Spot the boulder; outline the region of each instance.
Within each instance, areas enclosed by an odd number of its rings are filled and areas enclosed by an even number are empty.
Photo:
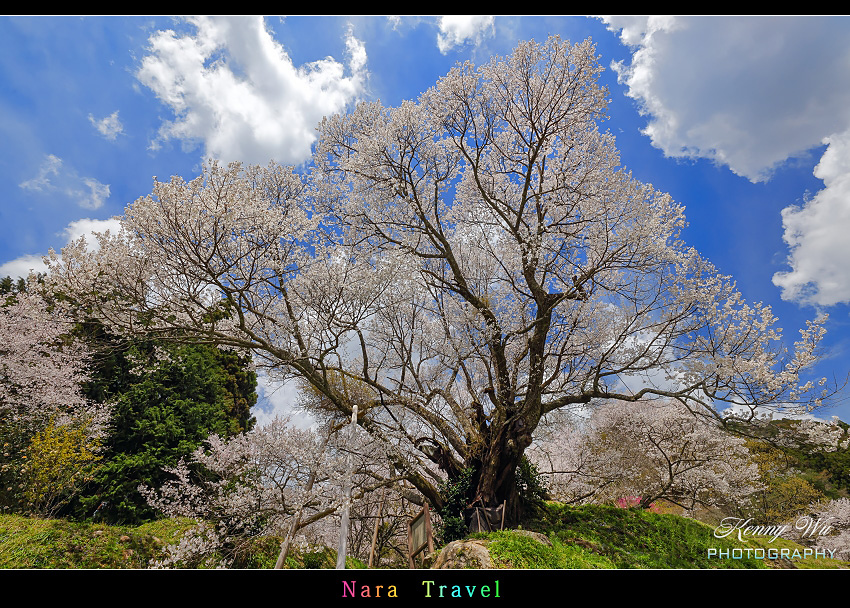
[[[494,565],[490,557],[488,547],[488,541],[482,540],[461,540],[448,543],[440,552],[432,567],[434,569],[492,569]]]
[[[491,569],[495,567],[489,552],[490,540],[478,539],[467,539],[450,542],[442,549],[430,567],[434,569]],[[551,548],[552,544],[546,535],[536,532],[524,530],[512,530],[512,533],[529,537]]]

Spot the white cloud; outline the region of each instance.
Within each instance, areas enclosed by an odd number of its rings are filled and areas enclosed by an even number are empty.
[[[21,188],[34,192],[48,194],[54,194],[58,193],[69,198],[81,207],[94,210],[101,207],[110,194],[110,185],[101,183],[93,178],[79,176],[74,169],[66,166],[61,159],[53,155],[48,155],[36,174],[36,177],[18,184]]]
[[[20,183],[19,187],[30,190],[40,192],[45,192],[54,188],[50,181],[51,177],[55,177],[59,176],[62,165],[62,160],[54,155],[48,155],[39,169],[37,176],[30,180]]]
[[[47,268],[43,263],[41,255],[25,255],[0,265],[0,277],[11,276],[14,280],[20,277],[27,278],[31,272],[40,273],[46,272]]]
[[[346,49],[349,56],[349,68],[353,73],[363,75],[365,78],[366,73],[367,55],[364,43],[354,36],[353,27],[349,26],[346,38]]]
[[[92,178],[82,178],[82,183],[90,190],[77,190],[73,191],[73,195],[81,207],[94,210],[101,207],[110,194],[110,188],[108,184],[103,184]]]
[[[99,120],[94,118],[93,114],[89,114],[88,118],[92,124],[98,131],[102,135],[109,140],[115,140],[117,136],[123,133],[123,126],[118,117],[118,110]]]
[[[118,218],[114,217],[109,219],[103,220],[84,218],[71,222],[62,232],[66,239],[66,244],[82,236],[86,236],[87,244],[90,250],[97,242],[93,237],[94,233],[102,233],[108,230],[113,234],[119,233],[122,224]]]
[[[828,147],[814,173],[826,186],[802,206],[783,209],[784,241],[790,246],[789,271],[776,273],[772,281],[782,289],[782,298],[800,303],[826,306],[850,301],[850,247],[846,234],[850,232],[850,181],[850,19],[824,17],[605,17],[608,27],[633,49],[632,64],[613,66],[649,121],[644,132],[669,157],[709,158],[754,182],[765,181],[785,161],[827,143]]]
[[[349,28],[346,38],[347,67],[330,56],[296,67],[282,46],[274,40],[261,17],[195,17],[188,20],[195,28],[194,34],[179,36],[172,30],[156,32],[150,39],[150,54],[144,58],[136,77],[174,111],[175,119],[162,125],[155,147],[162,141],[175,138],[188,147],[203,143],[206,155],[221,159],[265,164],[271,159],[284,163],[297,164],[309,158],[317,124],[323,117],[342,111],[363,94],[367,77],[365,48]]]
[[[439,23],[439,32],[437,36],[437,44],[441,53],[445,54],[454,47],[469,43],[476,45],[487,35],[492,36],[493,32],[494,16],[477,15],[469,16],[452,15],[441,17]]]
[[[850,134],[849,130],[840,134],[826,138],[827,149],[814,171],[815,176],[823,180],[825,187],[801,207],[787,207],[782,212],[784,239],[791,251],[787,261],[793,270],[775,273],[773,283],[782,289],[782,298],[805,304],[827,306],[850,301],[850,240],[848,236],[850,230]]]
[[[63,245],[68,243],[85,234],[88,247],[92,249],[96,244],[96,240],[93,236],[95,232],[104,232],[108,229],[114,233],[120,229],[120,221],[116,218],[101,220],[85,218],[70,223],[60,234],[64,239]],[[43,261],[43,255],[22,255],[13,260],[0,264],[0,277],[10,276],[14,278],[29,276],[30,272],[46,272],[47,268]],[[61,246],[53,248],[59,250]]]
[[[631,65],[617,64],[613,66],[649,119],[645,132],[656,146],[672,157],[710,158],[753,181],[765,180],[779,163],[819,145],[823,138],[845,130],[850,124],[850,82],[847,59],[850,48],[850,20],[808,17],[730,17],[606,17],[609,29],[620,31],[621,39],[634,48]]]

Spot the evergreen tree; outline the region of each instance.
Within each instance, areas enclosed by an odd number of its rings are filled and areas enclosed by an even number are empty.
[[[87,395],[93,400],[113,403],[112,416],[108,430],[102,460],[92,482],[69,510],[79,518],[91,517],[113,523],[137,523],[157,516],[137,490],[140,484],[158,488],[168,477],[164,468],[176,465],[180,458],[189,455],[212,433],[227,437],[250,430],[255,422],[249,411],[256,402],[256,375],[249,367],[247,357],[203,345],[164,345],[145,340],[127,341],[110,339],[100,327],[88,326],[89,335],[102,343],[92,380],[86,387]]]

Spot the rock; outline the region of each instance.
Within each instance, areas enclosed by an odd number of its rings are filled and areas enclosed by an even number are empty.
[[[434,569],[492,569],[494,565],[489,553],[487,540],[461,540],[451,542],[443,548],[432,567]]]
[[[527,530],[513,530],[513,534],[518,534],[529,537],[549,547],[553,546],[551,542],[547,536],[541,533],[531,531]]]
[[[490,541],[481,539],[470,539],[450,542],[443,548],[430,567],[434,569],[494,569],[495,565],[490,557],[489,548]],[[549,547],[553,546],[548,537],[541,533],[525,530],[511,530],[511,533],[528,537]]]

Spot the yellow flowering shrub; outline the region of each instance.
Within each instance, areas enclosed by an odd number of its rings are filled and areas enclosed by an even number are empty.
[[[33,436],[28,447],[23,468],[24,485],[22,489],[23,498],[33,512],[44,514],[50,514],[64,504],[85,481],[89,480],[101,456],[97,453],[100,446],[99,441],[91,437],[88,423],[68,424],[59,425],[52,421],[44,429]]]

